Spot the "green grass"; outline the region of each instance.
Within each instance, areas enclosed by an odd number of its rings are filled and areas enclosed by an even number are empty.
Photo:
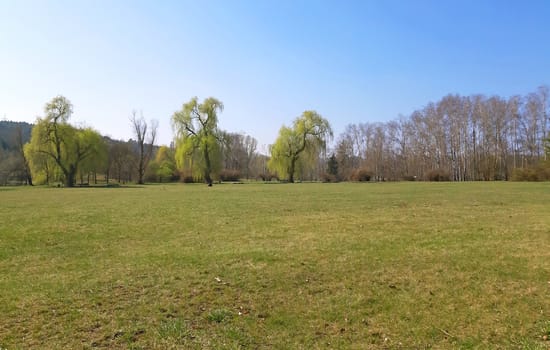
[[[0,349],[76,349],[109,348],[140,349],[412,349],[485,348],[548,349],[550,342],[542,339],[550,334],[550,183],[413,183],[343,184],[218,185],[211,188],[201,185],[157,185],[129,188],[19,188],[0,192]]]

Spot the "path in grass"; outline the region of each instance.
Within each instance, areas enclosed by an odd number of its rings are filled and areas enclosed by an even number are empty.
[[[200,185],[159,185],[130,188],[93,189],[18,188],[0,193],[0,349],[48,348],[215,349],[221,348],[282,349],[348,348],[352,349],[401,348],[513,348],[546,349],[550,343],[541,339],[550,332],[550,184],[508,183],[375,183],[369,184],[260,184],[204,186]]]

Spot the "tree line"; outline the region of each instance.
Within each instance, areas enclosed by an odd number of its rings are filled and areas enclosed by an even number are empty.
[[[425,179],[443,179],[455,181],[494,180],[508,180],[526,170],[540,166],[548,158],[549,98],[549,88],[544,86],[525,96],[513,96],[507,99],[497,96],[488,97],[481,95],[464,96],[448,95],[436,102],[430,102],[424,108],[415,111],[408,117],[402,116],[386,123],[350,124],[340,136],[334,148],[334,153],[340,167],[340,177],[350,179],[356,169],[367,169],[375,180]]]
[[[74,109],[70,101],[62,96],[57,96],[45,105],[43,117],[37,119],[34,125],[4,121],[0,126],[0,185],[15,184],[57,184],[69,187],[103,183],[133,183],[177,181],[196,182],[207,180],[211,184],[213,179],[237,181],[242,178],[263,178],[267,172],[267,156],[257,153],[257,140],[246,134],[229,132],[219,129],[214,118],[204,125],[200,124],[195,140],[188,139],[182,134],[177,134],[170,146],[155,146],[158,124],[156,120],[146,121],[143,115],[133,111],[128,121],[134,137],[126,142],[111,139],[88,127],[76,127],[69,122]],[[195,98],[185,105],[195,106],[194,111],[201,115],[191,114],[198,121],[213,115],[219,107],[212,106],[212,101],[220,102],[212,98],[201,103]],[[206,145],[209,167],[205,172],[204,152],[198,153]],[[25,135],[21,136],[19,124],[25,125]],[[177,128],[176,112],[173,118],[175,131]]]
[[[135,138],[126,142],[113,140],[88,127],[76,127],[69,122],[74,108],[67,98],[58,95],[46,104],[43,117],[37,119],[31,131],[29,127],[8,128],[11,142],[7,142],[5,127],[0,129],[0,186],[16,180],[22,183],[61,183],[68,187],[93,183],[160,182],[174,181],[191,182],[237,181],[242,179],[281,180],[292,182],[296,180],[349,181],[444,180],[459,181],[527,179],[532,180],[550,180],[550,172],[547,160],[550,150],[548,142],[549,124],[549,88],[544,86],[525,96],[499,97],[448,95],[410,114],[385,123],[368,123],[350,124],[334,141],[330,122],[315,111],[305,111],[289,126],[282,126],[267,156],[258,152],[256,139],[249,135],[229,132],[218,128],[218,118],[224,107],[222,102],[212,97],[200,101],[195,96],[171,116],[175,139],[170,146],[155,146],[158,122],[132,112],[129,122]]]

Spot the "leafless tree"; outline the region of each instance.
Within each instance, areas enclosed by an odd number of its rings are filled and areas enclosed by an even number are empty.
[[[158,125],[158,121],[153,119],[148,124],[142,114],[138,119],[137,112],[133,111],[130,119],[132,127],[138,147],[138,162],[137,166],[138,174],[138,184],[144,184],[143,180],[145,171],[152,156],[154,144],[156,140]]]

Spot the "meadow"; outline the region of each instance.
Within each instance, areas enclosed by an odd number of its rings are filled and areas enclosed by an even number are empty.
[[[550,332],[550,183],[470,183],[221,184],[210,187],[194,184],[151,185],[115,188],[0,188],[0,349],[492,349],[548,349]]]

